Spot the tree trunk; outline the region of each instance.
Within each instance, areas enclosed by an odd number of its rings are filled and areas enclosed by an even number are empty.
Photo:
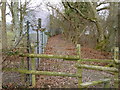
[[[104,48],[105,48],[107,43],[105,39],[104,32],[104,31],[100,22],[100,18],[98,14],[97,13],[96,7],[94,7],[94,6],[90,0],[89,0],[90,2],[89,3],[91,8],[93,12],[94,17],[96,20],[95,19],[95,24],[97,28],[99,37],[98,39],[98,43],[96,47],[96,49],[99,49],[102,50],[100,49],[104,50]]]
[[[1,31],[2,35],[2,49],[5,50],[7,49],[7,38],[6,25],[6,2],[2,2],[2,10],[1,8],[2,16],[1,14],[2,18],[2,27],[1,25],[2,29],[2,33]]]
[[[114,45],[115,47],[116,42],[116,38],[118,37],[116,37],[118,33],[117,30],[118,30],[117,26],[118,28],[118,15],[117,17],[118,13],[118,2],[114,2],[110,3],[110,8],[109,15],[107,21],[108,31],[109,29],[108,33],[109,32],[108,36],[109,40],[110,44],[109,42],[108,49],[113,47]]]
[[[18,40],[20,36],[20,32],[19,21],[19,14],[18,16],[19,11],[18,10],[19,2],[14,2],[13,8],[13,12],[14,16],[13,14],[14,18],[13,16],[14,20],[13,18],[14,22],[14,27],[15,39],[15,43],[13,44],[17,43]]]

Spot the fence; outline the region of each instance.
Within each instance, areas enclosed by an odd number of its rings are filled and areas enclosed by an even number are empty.
[[[45,31],[46,32],[48,31],[44,29],[46,28],[41,28],[41,21],[42,21],[39,17],[38,21],[38,25],[32,24],[31,24],[28,20],[26,24],[27,28],[27,53],[33,53],[42,54],[44,52],[44,48],[47,42],[47,35],[45,35]],[[31,64],[31,60],[28,56],[27,58],[27,66],[28,70],[32,70],[30,69],[33,68],[30,64]],[[37,68],[38,70],[40,62],[40,58],[36,58],[35,62],[33,63],[37,66],[34,66],[34,68]],[[31,83],[32,78],[31,74],[27,74],[26,76],[27,76],[26,80]],[[35,34],[37,35],[34,35]]]
[[[89,59],[81,59],[81,55],[80,46],[78,43],[77,48],[77,55],[73,56],[65,55],[55,55],[39,54],[29,54],[29,53],[27,54],[19,53],[19,56],[22,57],[28,57],[32,59],[32,70],[26,70],[22,68],[22,69],[6,68],[5,67],[4,71],[17,72],[25,74],[31,74],[32,76],[32,86],[33,88],[36,84],[35,75],[41,75],[56,76],[62,76],[73,77],[77,77],[78,79],[78,88],[85,88],[89,86],[100,84],[104,83],[104,88],[106,88],[110,87],[110,84],[111,78],[105,78],[101,80],[96,81],[88,82],[83,83],[82,80],[82,70],[83,68],[86,69],[96,70],[108,72],[112,72],[114,74],[115,80],[114,78],[115,84],[114,83],[115,87],[118,87],[118,63],[120,63],[120,61],[118,59],[118,49],[119,48],[115,47],[114,52],[114,60],[105,60]],[[67,60],[72,61],[77,61],[77,64],[75,66],[77,69],[77,73],[69,73],[57,72],[41,71],[37,71],[35,68],[35,58],[54,58]],[[113,63],[114,67],[108,67],[98,66],[92,65],[80,64],[84,61],[89,62],[101,62],[110,64]]]

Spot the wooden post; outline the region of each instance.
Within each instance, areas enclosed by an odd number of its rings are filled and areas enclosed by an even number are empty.
[[[40,44],[41,48],[41,52],[39,53],[43,53],[44,51],[44,30],[42,30],[40,31],[41,35],[40,33],[41,41],[41,46]],[[40,27],[41,29],[41,19],[39,19]]]
[[[23,69],[25,69],[24,64],[24,57],[22,57],[21,60],[21,64],[20,68]],[[25,74],[21,74],[21,80],[23,84],[25,81]]]
[[[31,22],[27,21],[27,53],[30,53],[30,45],[29,32],[29,23]],[[31,86],[31,76],[32,75],[28,74],[26,76],[26,80]],[[30,66],[30,57],[27,57],[27,69],[30,70],[31,69]]]
[[[32,70],[36,70],[35,65],[35,59],[33,58],[31,58],[31,66]],[[36,83],[35,75],[32,74],[32,87],[35,87]]]
[[[104,88],[110,88],[110,81],[106,82],[104,82]]]
[[[27,21],[27,53],[30,53],[30,46],[29,33],[29,21]],[[28,56],[27,59],[28,71],[30,68],[30,58]]]
[[[31,70],[37,71],[36,70],[36,62],[35,58],[31,58]],[[32,88],[34,88],[36,84],[36,79],[34,74],[32,74],[31,77],[32,79],[31,80]],[[31,44],[31,52],[34,53],[35,53],[35,48],[33,44]]]
[[[114,55],[115,67],[118,68],[118,61],[119,53],[119,49],[120,48],[116,47],[114,49]],[[118,82],[120,81],[114,81],[114,87],[117,88],[118,88],[119,83]],[[114,77],[116,78],[114,79],[118,79],[118,73],[115,73]]]
[[[106,81],[102,84],[104,84],[104,88],[110,88],[110,84],[111,78],[110,81],[108,76],[106,76],[105,75],[104,80],[108,79],[108,81]]]
[[[78,80],[78,88],[83,88],[81,87],[82,79],[82,69],[81,68],[77,68],[77,74],[79,75]],[[80,60],[81,58],[81,49],[80,44],[77,44],[77,54],[79,57]],[[78,60],[78,64],[81,64],[81,62],[82,61]]]
[[[39,52],[40,48],[38,47],[40,47],[39,40],[39,36],[40,38],[39,34],[39,30],[41,27],[41,19],[39,17],[38,21],[38,25],[37,36],[37,54],[39,54]],[[38,70],[39,66],[39,58],[37,58],[36,63],[36,67]]]

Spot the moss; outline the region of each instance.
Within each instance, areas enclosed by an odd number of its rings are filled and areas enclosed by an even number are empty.
[[[107,39],[103,40],[97,43],[96,47],[95,48],[95,49],[100,50],[106,50],[106,47],[108,44],[109,43]]]

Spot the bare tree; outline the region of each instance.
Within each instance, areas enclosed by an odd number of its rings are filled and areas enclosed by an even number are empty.
[[[6,25],[6,2],[2,2],[2,6],[1,10],[2,14],[1,12],[2,16],[1,14],[2,18],[2,27],[1,25],[2,29],[2,33],[1,31],[2,35],[2,49],[5,50],[7,49],[7,38]]]

